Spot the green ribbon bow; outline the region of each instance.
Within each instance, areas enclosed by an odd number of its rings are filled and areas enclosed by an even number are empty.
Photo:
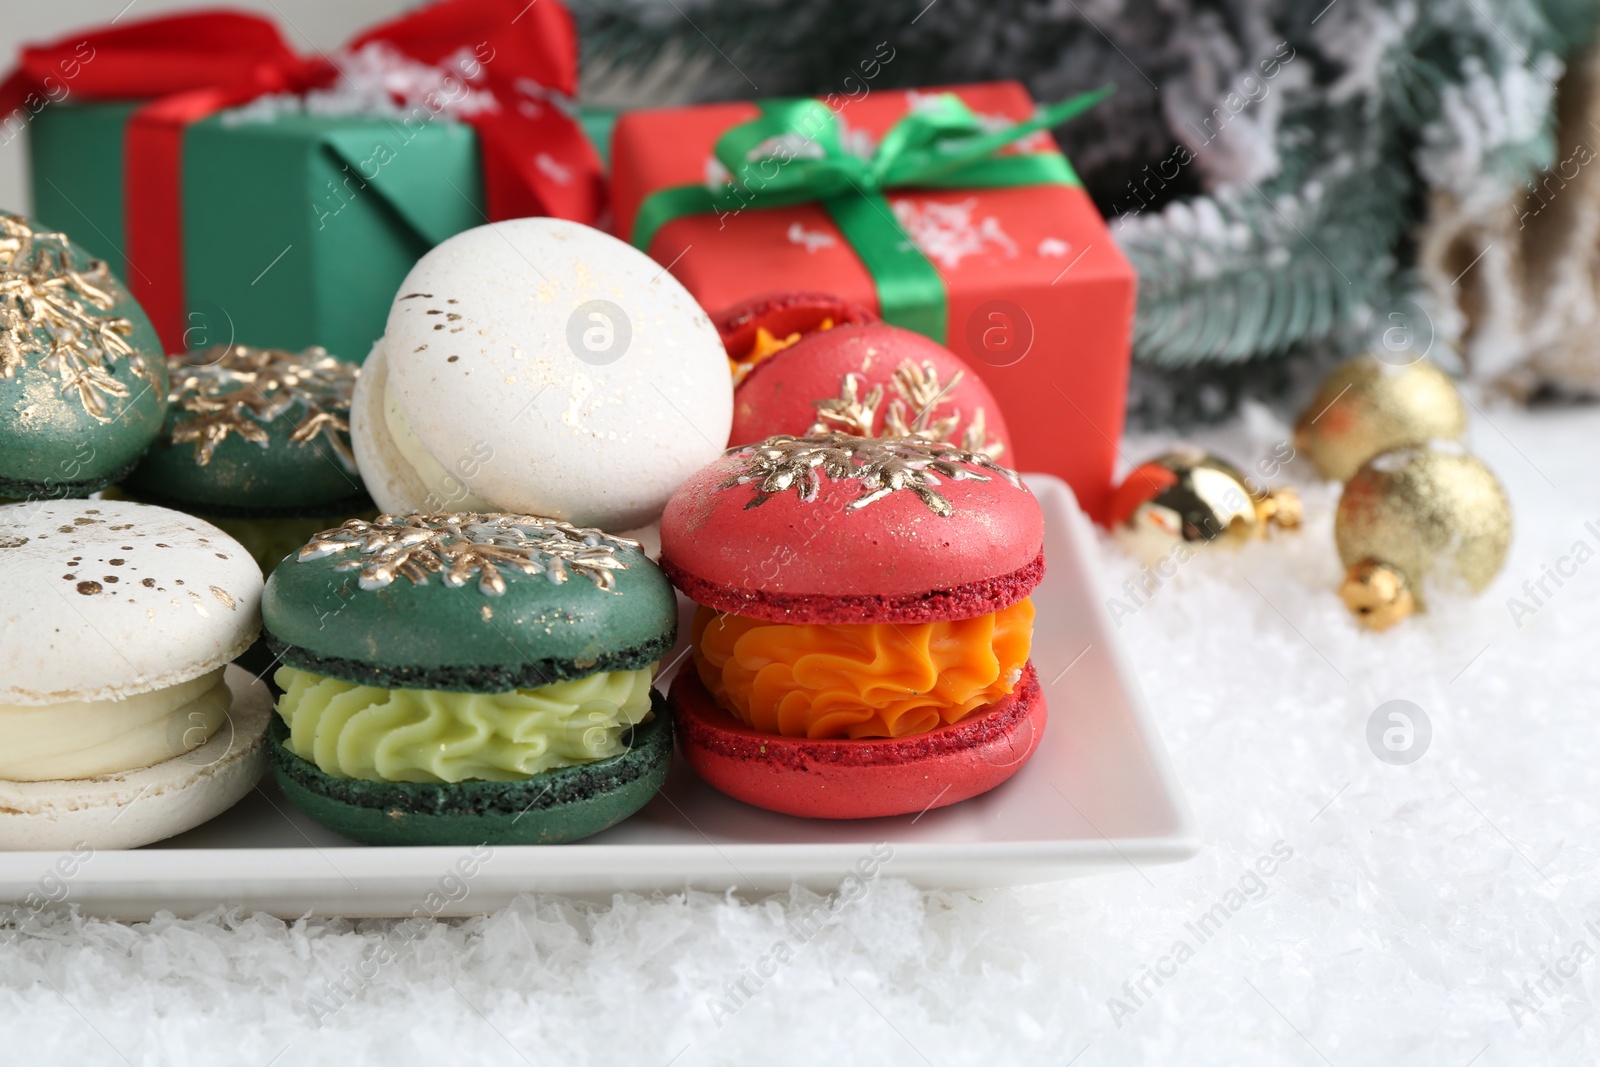
[[[887,131],[870,159],[859,156],[845,148],[836,114],[828,105],[813,99],[774,100],[761,104],[761,117],[728,130],[718,140],[713,153],[731,177],[720,189],[690,184],[657,190],[643,201],[633,224],[632,244],[645,251],[662,225],[680,217],[714,213],[720,218],[749,208],[764,209],[816,201],[827,211],[872,277],[884,320],[944,342],[947,320],[944,279],[901,229],[883,192],[896,187],[971,188],[1080,183],[1067,160],[1058,152],[999,156],[995,152],[1040,130],[1060,125],[1098,103],[1113,90],[1108,86],[1039,110],[1032,119],[991,132],[964,102],[947,92],[908,114]]]

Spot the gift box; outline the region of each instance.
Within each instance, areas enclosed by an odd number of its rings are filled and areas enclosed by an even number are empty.
[[[664,264],[712,312],[761,293],[779,290],[821,290],[850,298],[949,346],[981,375],[1004,409],[1015,447],[1007,465],[1058,475],[1071,485],[1085,510],[1098,520],[1105,514],[1124,416],[1136,275],[1047,130],[1097,100],[1096,95],[1040,110],[1021,85],[1005,82],[918,91],[874,90],[853,100],[751,102],[637,111],[619,116],[612,141],[612,207],[618,232]]]
[[[104,256],[128,283],[171,351],[229,342],[297,349],[316,343],[346,359],[361,360],[384,329],[389,306],[409,267],[436,243],[487,220],[545,213],[594,224],[604,205],[600,158],[566,98],[576,91],[577,49],[570,14],[553,0],[529,7],[511,0],[444,0],[362,33],[333,57],[295,55],[270,22],[241,12],[211,12],[128,22],[24,50],[21,66],[0,90],[0,115],[28,123],[35,217]],[[57,91],[50,106],[30,104],[52,84]]]
[[[384,329],[389,307],[407,271],[433,244],[485,220],[476,138],[468,126],[440,121],[419,130],[389,164],[358,185],[348,177],[375,154],[403,142],[383,121],[292,116],[229,126],[221,115],[198,122],[186,131],[183,167],[183,318],[177,336],[162,330],[165,347],[178,352],[231,341],[297,350],[316,343],[345,359],[361,360]],[[123,131],[134,104],[49,108],[31,128],[34,216],[43,224],[73,235],[130,281],[139,273],[120,252],[126,245],[122,179]]]

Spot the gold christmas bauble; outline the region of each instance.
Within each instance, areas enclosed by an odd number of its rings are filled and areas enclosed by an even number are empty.
[[[1270,527],[1292,528],[1299,526],[1303,509],[1294,489],[1262,490],[1230,462],[1193,447],[1182,446],[1134,468],[1117,489],[1111,506],[1111,527],[1121,545],[1150,563],[1167,555],[1180,545],[1219,543],[1238,544],[1265,536]]]
[[[1423,607],[1425,588],[1431,584],[1462,585],[1475,594],[1484,590],[1502,567],[1510,544],[1512,525],[1509,501],[1496,477],[1479,459],[1448,443],[1433,443],[1425,446],[1388,451],[1369,460],[1347,483],[1334,517],[1336,544],[1347,573],[1340,595],[1359,620],[1369,628],[1383,630]]]
[[[1368,459],[1392,448],[1420,445],[1433,440],[1460,440],[1466,433],[1466,411],[1461,397],[1451,379],[1431,363],[1420,361],[1401,366],[1390,365],[1368,353],[1346,362],[1327,377],[1298,419],[1293,438],[1297,452],[1307,456],[1325,478],[1347,482]]]

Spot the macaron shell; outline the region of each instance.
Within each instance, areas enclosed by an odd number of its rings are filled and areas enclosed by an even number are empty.
[[[674,487],[723,448],[731,421],[731,381],[720,339],[704,312],[672,274],[631,246],[582,225],[550,218],[524,218],[479,227],[450,238],[422,257],[405,280],[388,318],[385,340],[389,379],[416,437],[442,467],[454,471],[457,459],[490,446],[496,456],[462,477],[471,493],[499,510],[549,516],[583,525],[622,530],[656,519]],[[586,349],[588,331],[609,328],[613,348]]]
[[[506,591],[498,596],[482,593],[476,573],[461,587],[449,587],[436,572],[419,584],[402,575],[380,588],[361,588],[359,573],[340,566],[364,558],[354,549],[305,560],[291,556],[269,576],[262,602],[264,627],[277,646],[289,646],[283,662],[360,684],[472,691],[502,691],[606,670],[641,667],[658,658],[676,640],[677,600],[664,574],[637,549],[624,548],[614,554],[626,567],[611,572],[615,585],[609,592],[575,572],[563,584],[503,567]]]
[[[244,548],[213,525],[181,512],[126,501],[64,500],[0,506],[0,668],[0,704],[40,705],[72,700],[110,699],[176,685],[228,663],[254,640],[258,632],[262,579],[260,569]]]
[[[1001,407],[980,377],[952,351],[922,335],[881,322],[814,332],[758,364],[736,389],[731,445],[749,444],[776,434],[805,435],[819,419],[817,402],[840,398],[847,374],[859,374],[858,395],[864,397],[874,388],[884,389],[873,423],[873,433],[883,435],[890,406],[899,397],[909,423],[919,407],[898,396],[894,373],[908,361],[920,370],[930,365],[945,391],[929,413],[936,419],[958,414],[960,419],[952,439],[958,442],[977,412],[983,412],[984,440],[1000,445],[995,458],[1007,459],[1011,443]]]
[[[131,496],[155,502],[234,515],[268,517],[364,509],[368,497],[353,463],[349,468],[321,436],[302,443],[290,440],[302,413],[293,408],[262,427],[268,438],[264,446],[230,433],[217,445],[207,464],[198,463],[196,442],[172,443],[173,432],[197,416],[175,409],[168,412],[164,430],[122,486]]]
[[[749,729],[715,704],[693,670],[680,671],[669,691],[681,750],[699,776],[719,791],[760,808],[806,818],[851,819],[914,814],[966,800],[991,790],[1013,776],[1035,751],[1046,727],[1048,711],[1031,662],[1016,690],[991,706],[929,733],[891,739],[817,740],[784,737]]]
[[[384,393],[389,378],[384,340],[380,338],[365,360],[352,397],[351,422],[353,450],[364,485],[381,511],[399,513],[426,511],[429,491],[395,447],[384,419]]]
[[[697,473],[674,494],[662,519],[662,564],[670,572],[747,599],[856,597],[868,600],[897,600],[1031,573],[1042,555],[1043,516],[1035,497],[1024,487],[1013,486],[1002,474],[971,468],[988,480],[955,480],[942,476],[936,489],[952,506],[951,515],[938,515],[914,491],[898,490],[861,507],[849,507],[866,492],[860,480],[822,478],[817,498],[807,501],[793,488],[762,496],[756,483],[725,485],[748,469],[749,459],[733,452]],[[1043,572],[1038,573],[1006,603],[1025,597]],[[971,616],[1005,606],[974,604]],[[886,621],[881,618],[833,621]]]
[[[807,334],[821,328],[824,322],[832,323],[829,328],[880,321],[875,313],[853,302],[831,294],[803,292],[766,293],[723,310],[715,318],[715,323],[729,357],[743,360],[754,346],[758,329],[763,329],[776,338],[783,339],[795,333]]]
[[[10,378],[0,378],[0,489],[17,493],[16,486],[32,482],[48,485],[73,484],[83,486],[85,495],[120,476],[133,465],[159,433],[166,410],[167,383],[164,362],[158,357],[146,357],[144,374],[136,373],[128,359],[120,359],[107,373],[129,393],[126,397],[108,397],[104,419],[87,414],[74,393],[63,391],[61,381],[30,362]]]
[[[333,778],[282,746],[288,728],[274,719],[270,745],[274,775],[284,796],[320,824],[351,839],[373,845],[557,844],[582,839],[613,826],[642,808],[664,785],[671,766],[673,733],[667,704],[659,692],[652,693],[656,717],[635,729],[630,750],[596,763],[558,769],[527,779],[512,782],[392,783]]]
[[[133,357],[121,356],[99,367],[125,395],[97,394],[105,409],[99,416],[90,413],[76,389],[66,387],[61,374],[45,371],[37,355],[30,355],[11,376],[0,377],[0,496],[23,496],[27,484],[70,487],[74,494],[86,495],[126,472],[159,433],[167,410],[169,382],[162,347],[145,313],[119,279],[112,276],[101,284],[116,302],[109,312],[81,304],[87,314],[99,317],[122,317],[132,324],[126,340],[143,359],[137,371]],[[93,257],[74,244],[71,249],[76,267],[85,268]],[[43,326],[32,329],[36,338],[45,331]]]
[[[272,711],[268,689],[238,667],[229,667],[225,676],[234,696],[228,719],[204,744],[183,755],[150,767],[91,779],[33,782],[0,781],[0,850],[63,851],[86,846],[96,850],[134,848],[179,834],[212,819],[233,806],[257,784],[268,763],[263,743]]]
[[[782,594],[749,587],[717,585],[688,574],[668,559],[662,564],[670,580],[688,599],[715,610],[788,624],[920,623],[973,618],[1006,608],[1025,598],[1041,581],[1046,567],[1042,552],[1033,562],[1016,572],[942,589],[898,595],[846,594]]]

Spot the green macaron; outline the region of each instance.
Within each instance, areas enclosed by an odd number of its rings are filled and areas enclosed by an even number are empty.
[[[85,497],[128,473],[159,432],[166,412],[168,381],[160,344],[145,313],[103,261],[94,259],[65,235],[48,230],[20,216],[0,213],[0,497],[25,499]]]
[[[545,772],[534,777],[507,782],[472,780],[452,784],[394,783],[332,777],[285,747],[290,729],[277,717],[269,729],[271,761],[279,788],[291,802],[320,823],[352,839],[375,845],[449,844],[556,844],[579,840],[609,828],[641,809],[666,782],[673,749],[673,734],[665,696],[656,690],[652,698],[653,717],[625,734],[626,751],[613,758]]]
[[[373,510],[352,453],[348,426],[351,397],[360,368],[315,347],[296,352],[234,344],[167,356],[171,404],[159,436],[120,488],[131,498],[193,513],[220,525],[248,547],[266,572],[318,531]]]
[[[374,844],[548,843],[575,840],[611,826],[643,806],[663,783],[672,758],[666,707],[653,687],[656,666],[676,638],[677,603],[670,584],[634,541],[548,519],[500,514],[384,515],[323,531],[271,574],[262,599],[266,640],[282,662],[274,677],[282,690],[273,759],[276,777],[285,794],[313,818],[350,838]]]

